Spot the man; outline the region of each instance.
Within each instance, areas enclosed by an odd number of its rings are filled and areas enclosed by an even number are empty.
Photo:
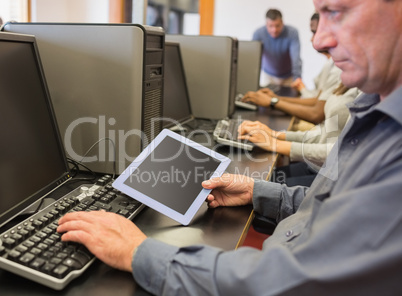
[[[313,43],[316,48],[328,49],[336,64],[342,71],[342,82],[349,87],[357,87],[369,95],[360,96],[351,107],[351,119],[339,138],[339,153],[333,150],[328,157],[326,164],[309,189],[301,187],[286,187],[280,184],[254,180],[248,177],[229,175],[203,183],[203,187],[213,189],[208,201],[210,207],[238,205],[252,203],[256,212],[275,219],[279,222],[274,234],[265,241],[261,251],[250,248],[240,248],[235,251],[225,252],[205,246],[178,248],[147,238],[130,222],[112,213],[71,213],[60,219],[59,232],[66,232],[61,239],[84,243],[98,258],[115,267],[133,272],[135,280],[153,294],[184,295],[218,294],[223,295],[402,295],[400,276],[402,272],[402,181],[402,54],[402,39],[400,31],[402,24],[402,0],[314,0],[315,7],[320,14],[320,24]]]
[[[325,50],[319,50],[327,59],[327,61],[320,73],[315,79],[316,89],[314,90],[307,90],[299,77],[292,85],[301,93],[303,99],[280,96],[277,95],[269,89],[264,88],[254,92],[254,91],[247,92],[241,100],[245,102],[250,102],[263,107],[271,107],[282,111],[312,124],[306,129],[311,129],[314,125],[319,124],[324,121],[325,117],[324,108],[327,100],[333,93],[336,88],[341,82],[340,78],[341,70],[335,66],[329,53]],[[319,16],[316,12],[311,18],[310,23],[310,28],[313,35],[311,41],[313,42],[319,21]]]
[[[283,24],[282,15],[280,11],[276,9],[269,9],[266,14],[266,25],[258,29],[254,32],[252,40],[257,40],[262,42],[263,46],[261,79],[260,86],[265,86],[269,84],[276,84],[290,86],[294,79],[301,78],[302,64],[300,56],[300,45],[298,31],[293,27]]]

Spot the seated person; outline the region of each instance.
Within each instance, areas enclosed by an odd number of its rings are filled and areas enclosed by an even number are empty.
[[[261,89],[255,92],[251,91],[246,93],[242,99],[245,102],[250,102],[263,107],[272,107],[314,124],[318,124],[324,120],[324,107],[326,99],[331,95],[340,82],[340,69],[336,67],[330,55],[327,50],[319,50],[319,52],[326,56],[328,60],[320,73],[315,79],[316,89],[314,90],[308,90],[304,87],[304,83],[300,80],[296,80],[293,85],[302,95],[303,99],[279,96],[277,95],[268,88]],[[311,19],[310,24],[310,28],[313,34],[312,39],[313,42],[318,25],[318,14],[314,14]]]
[[[327,50],[322,51],[318,50],[322,54],[327,57],[327,62],[317,77],[314,78],[315,89],[307,89],[307,88],[301,78],[297,78],[292,84],[291,87],[295,88],[301,95],[302,98],[310,98],[319,96],[320,89],[326,89],[325,84],[328,83],[332,84],[334,82],[328,82],[328,74],[331,69],[333,65],[333,62]],[[312,43],[318,25],[319,19],[319,13],[314,13],[310,21],[310,29],[313,34],[311,41]],[[337,78],[335,77],[329,77],[332,78]]]
[[[325,120],[309,131],[294,131],[278,132],[259,122],[244,121],[239,127],[239,138],[250,141],[262,148],[269,151],[275,151],[289,157],[292,162],[304,162],[295,166],[294,165],[281,171],[283,173],[276,172],[277,177],[284,178],[277,181],[286,183],[289,186],[300,185],[309,186],[314,178],[316,173],[322,165],[344,127],[349,116],[349,111],[346,105],[354,100],[360,92],[357,88],[348,89],[341,83],[334,92],[328,99],[324,108],[325,116]],[[306,175],[310,177],[301,177]]]

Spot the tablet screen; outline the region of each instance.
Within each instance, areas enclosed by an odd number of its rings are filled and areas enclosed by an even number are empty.
[[[189,146],[184,147],[181,142],[168,136],[162,141],[132,173],[126,180],[124,184],[137,190],[152,199],[184,215],[195,199],[200,191],[200,184],[211,177],[219,165],[220,161]]]
[[[201,183],[205,180],[222,175],[230,162],[228,158],[165,128],[155,139],[114,182],[113,186],[135,199],[156,210],[185,225],[189,223],[210,192],[202,187]]]

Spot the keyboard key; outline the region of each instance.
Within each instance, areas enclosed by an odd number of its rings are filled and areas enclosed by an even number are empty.
[[[42,228],[42,232],[46,233],[48,235],[52,234],[53,232],[54,234],[54,229],[50,228],[51,227],[47,227],[43,229]]]
[[[70,246],[66,247],[63,251],[63,253],[65,253],[69,255],[75,252],[75,247],[73,246]]]
[[[66,259],[64,258],[68,257],[68,254],[66,253],[61,252],[57,254],[56,257],[62,259]]]
[[[89,198],[84,200],[80,203],[83,205],[89,206],[93,204],[95,201],[91,198]]]
[[[51,259],[50,262],[51,263],[55,265],[57,265],[61,263],[62,261],[62,259],[61,258],[57,258],[55,257]]]
[[[28,240],[24,242],[23,241],[22,245],[28,248],[33,248],[31,247],[35,246],[35,243],[31,242],[33,241]]]
[[[3,253],[4,255],[6,250],[4,246],[0,246],[0,257],[1,255],[2,257]]]
[[[45,244],[49,246],[53,245],[55,242],[55,240],[53,239],[47,238],[42,242]]]
[[[57,211],[60,213],[64,213],[67,212],[67,209],[64,207],[60,205],[57,207]]]
[[[58,216],[59,214],[60,213],[56,210],[51,210],[49,213],[55,216]]]
[[[21,235],[21,236],[23,239],[27,237],[28,237],[29,233],[28,231],[24,229],[20,229],[19,231],[18,229],[18,234]]]
[[[128,217],[130,214],[130,212],[124,209],[120,210],[117,212],[117,213],[125,217]]]
[[[52,274],[56,277],[60,279],[64,277],[68,274],[69,270],[69,267],[66,266],[61,264],[62,265],[60,265],[53,269]]]
[[[84,265],[80,263],[80,262],[76,260],[71,258],[68,258],[63,261],[63,264],[71,268],[72,269],[81,269]]]
[[[30,252],[35,255],[40,255],[42,252],[42,250],[38,248],[35,247],[31,249]]]
[[[48,235],[46,232],[42,231],[38,232],[36,234],[37,237],[41,238],[41,240],[47,237]]]
[[[56,265],[51,263],[46,262],[42,267],[41,270],[46,273],[49,274],[50,274],[53,269],[54,269]]]
[[[35,229],[36,228],[30,225],[26,225],[23,229],[27,231],[29,234],[27,235],[32,235],[34,233]]]
[[[43,222],[39,220],[35,220],[32,222],[32,226],[33,226],[37,229],[38,229],[42,228]]]
[[[23,240],[21,239],[23,238],[20,234],[16,233],[15,233],[11,235],[11,239],[12,239],[17,243],[18,243]]]
[[[46,251],[42,253],[41,257],[46,259],[50,259],[54,256],[54,252],[50,251]]]
[[[39,243],[37,246],[37,248],[42,250],[43,251],[47,249],[48,247],[48,245],[43,243]]]
[[[12,248],[16,245],[16,241],[13,239],[11,238],[7,238],[3,240],[3,245],[7,248],[11,249]]]
[[[45,260],[40,258],[37,258],[35,259],[31,262],[29,266],[33,268],[38,270],[44,265],[46,261]]]
[[[26,265],[30,262],[35,258],[35,257],[36,256],[31,253],[26,253],[19,258],[19,262],[20,262],[25,265]]]
[[[15,250],[20,251],[18,252],[24,253],[28,251],[28,247],[27,247],[23,245],[20,245],[16,247]]]
[[[72,258],[78,261],[83,266],[88,263],[91,259],[89,255],[82,252],[79,251],[71,255],[71,259]]]
[[[42,241],[43,240],[39,237],[35,235],[31,237],[30,236],[29,240],[34,243],[38,243]]]
[[[21,255],[21,253],[15,250],[11,250],[8,254],[8,259],[15,261],[19,260],[18,259]]]
[[[43,217],[47,217],[45,218],[49,219],[49,221],[53,220],[55,217],[53,214],[49,213],[48,213]]]
[[[48,218],[44,217],[40,217],[42,218],[37,219],[43,223],[43,225],[49,224],[48,223],[50,222]]]

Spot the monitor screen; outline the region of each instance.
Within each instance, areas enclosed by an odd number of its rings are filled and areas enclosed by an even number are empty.
[[[261,63],[262,49],[262,43],[259,41],[239,41],[238,46],[238,56],[237,79],[237,92],[243,94],[249,91],[257,91],[259,88]]]
[[[165,58],[164,62],[165,64],[164,87],[163,110],[163,117],[167,119],[163,123],[164,128],[171,127],[177,124],[177,122],[181,124],[193,117],[192,115],[185,74],[181,56],[179,43],[166,42],[165,47]]]
[[[44,192],[48,190],[62,179],[67,177],[68,166],[66,162],[64,152],[51,106],[34,39],[33,37],[13,34],[0,33],[0,143],[0,226],[34,202],[42,197]]]

